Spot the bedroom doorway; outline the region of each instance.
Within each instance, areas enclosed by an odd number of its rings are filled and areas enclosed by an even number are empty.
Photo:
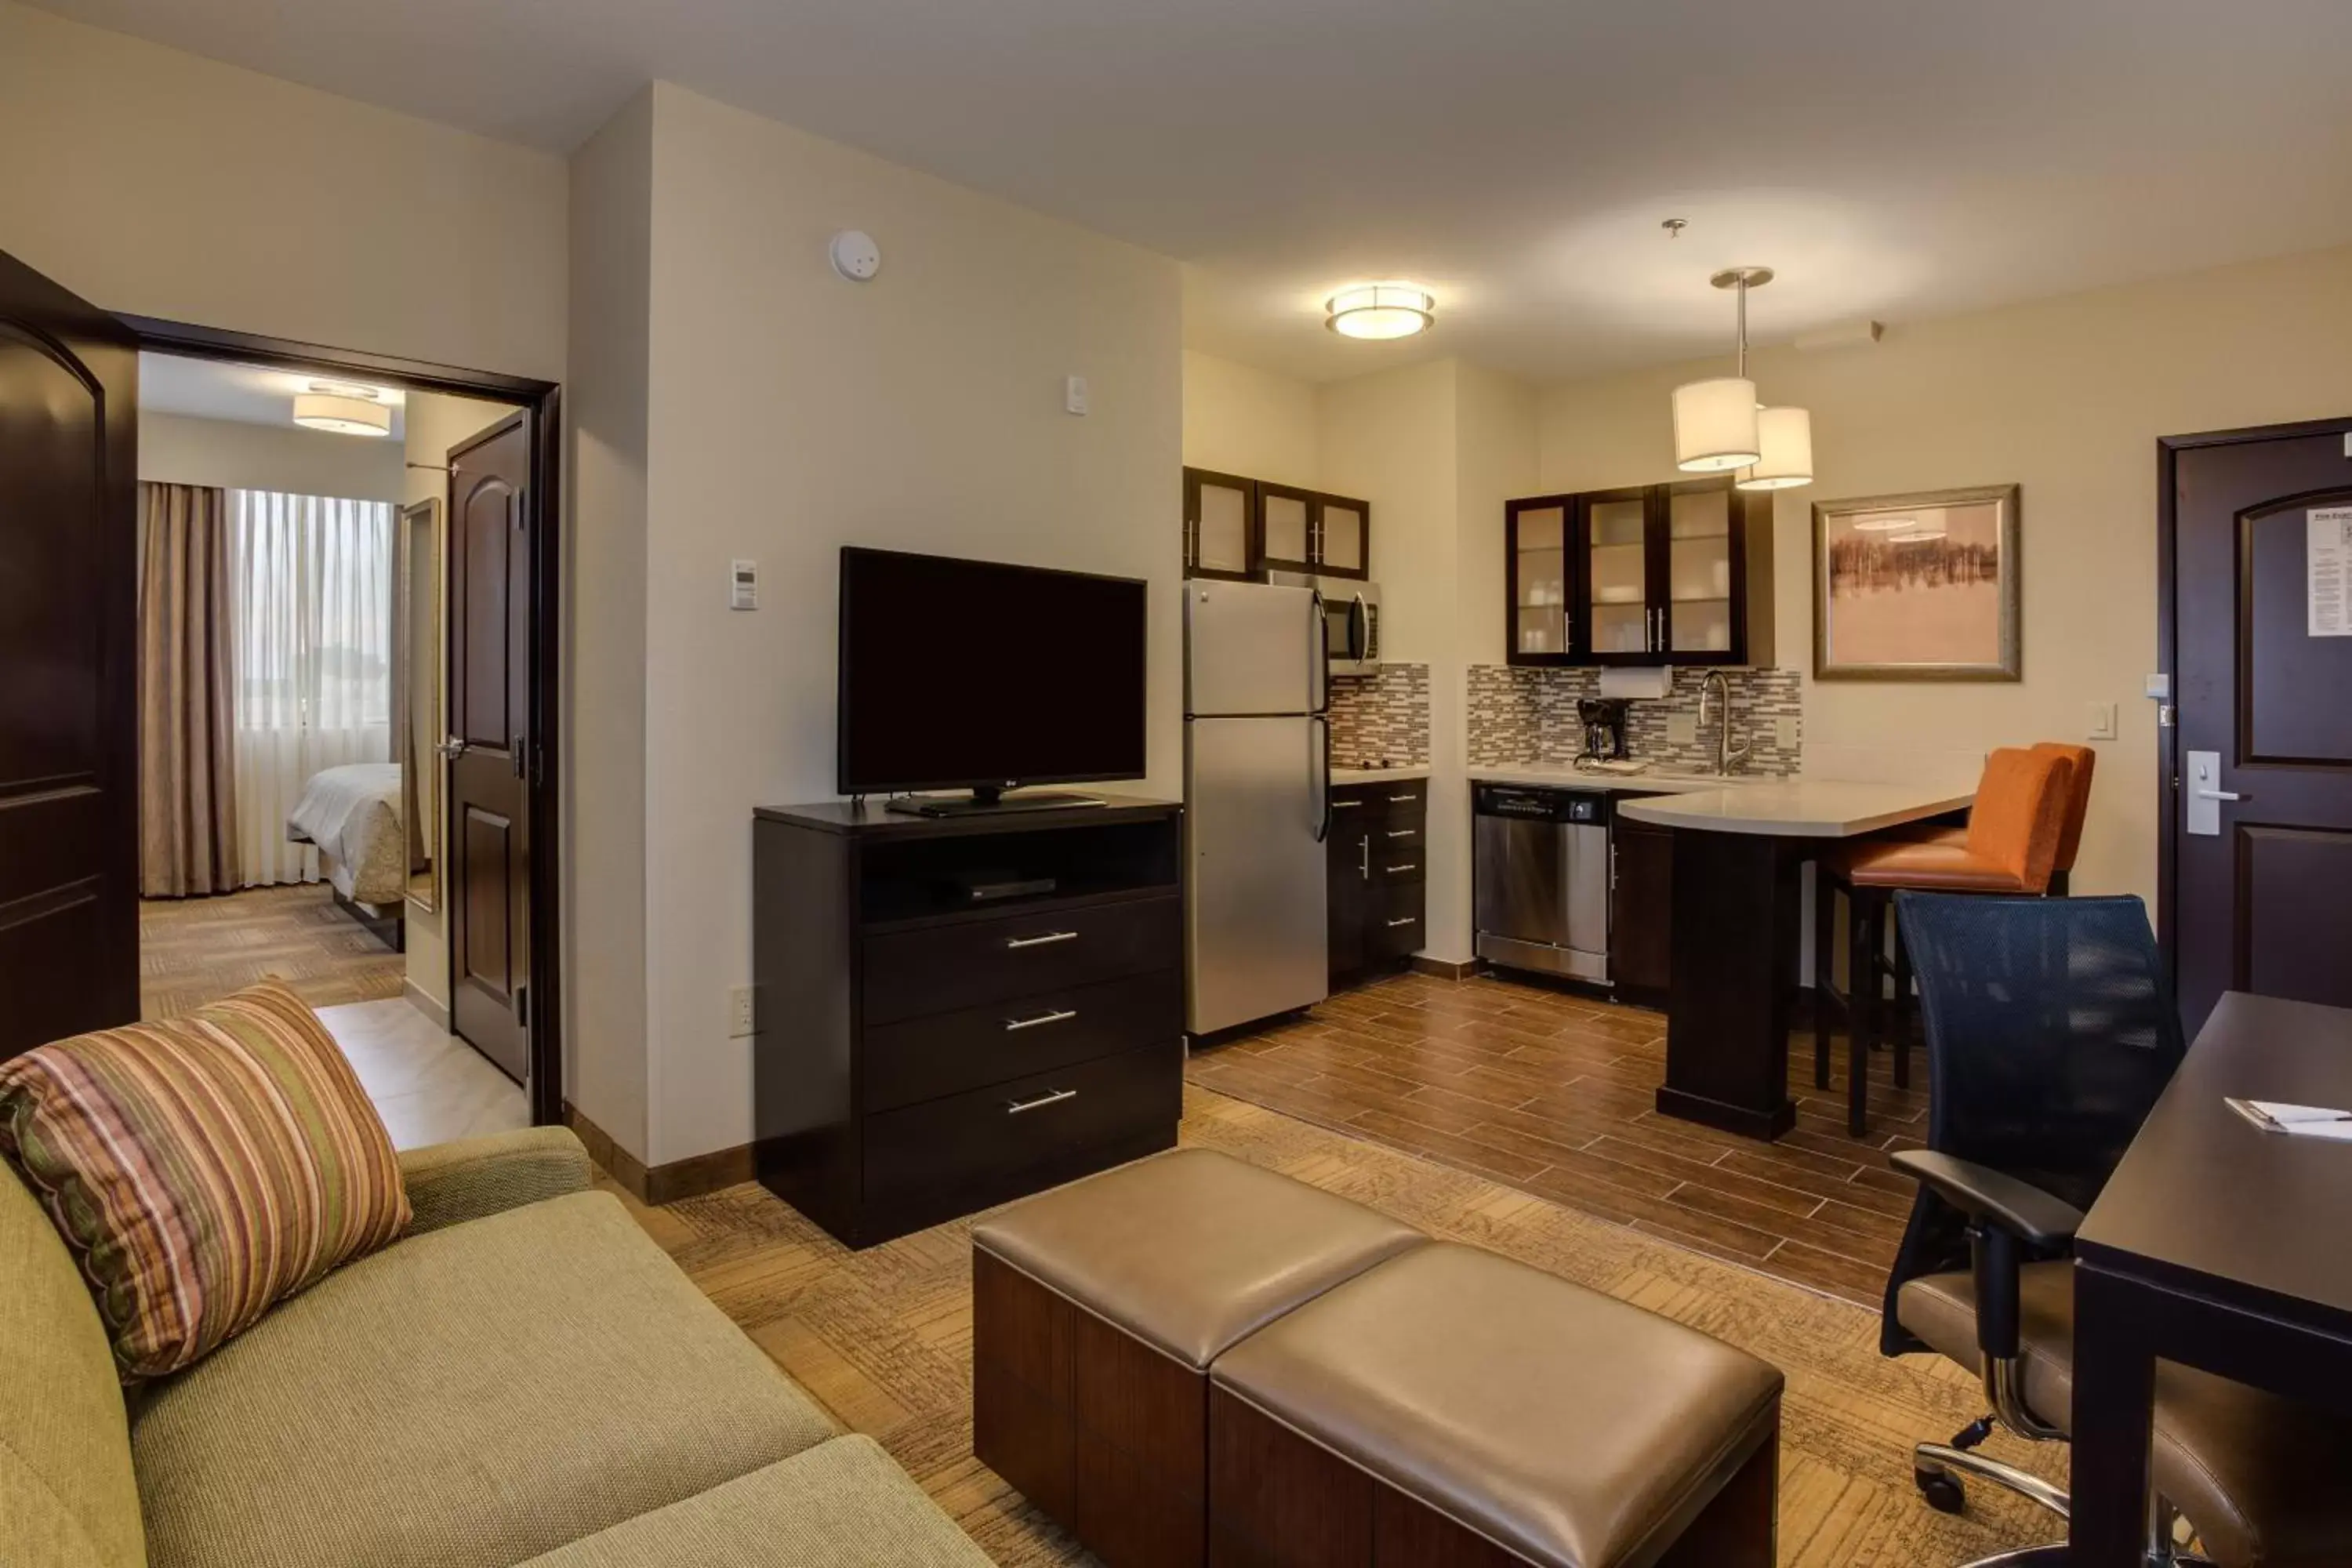
[[[61,1035],[178,1011],[271,973],[344,1014],[379,1009],[354,1035],[373,1048],[420,1029],[502,1087],[510,1122],[562,1118],[554,857],[515,868],[527,896],[510,927],[520,1049],[502,1072],[447,1034],[448,886],[441,745],[446,553],[435,537],[449,512],[447,454],[494,426],[517,431],[524,464],[514,503],[516,729],[534,755],[556,755],[555,534],[559,391],[552,384],[109,313],[4,255],[0,258],[0,511],[16,520],[0,537],[0,568],[17,610],[0,646],[12,691],[42,699],[5,706],[0,774],[0,973],[27,1003],[0,1032],[0,1058]],[[551,764],[524,778],[509,805],[519,830],[552,843],[558,784]],[[340,835],[373,814],[391,820],[381,851]],[[355,767],[360,775],[300,810],[309,787]]]
[[[300,672],[287,727],[262,753],[279,772],[257,781],[262,806],[240,805],[247,837],[273,831],[316,868],[300,914],[331,953],[292,958],[293,983],[325,1006],[363,989],[367,1005],[330,1019],[411,1058],[453,1045],[471,1063],[443,1059],[425,1077],[466,1086],[459,1104],[435,1106],[433,1114],[502,1119],[498,1083],[518,1085],[533,1121],[561,1119],[558,1020],[537,1005],[555,994],[551,899],[555,869],[519,852],[499,861],[496,900],[504,920],[484,932],[478,830],[461,779],[481,738],[469,734],[467,616],[472,454],[494,447],[509,498],[500,530],[499,683],[509,695],[495,759],[508,785],[499,814],[520,852],[552,824],[553,785],[546,769],[515,771],[512,754],[546,756],[552,739],[554,650],[552,605],[554,536],[538,521],[553,490],[555,389],[537,384],[131,319],[142,342],[142,426],[149,425],[147,366],[175,363],[269,390],[256,416],[291,423],[297,397],[320,419],[313,452],[387,452],[398,467],[367,493],[362,533],[320,534],[307,516],[287,553],[293,568],[260,573],[250,555],[232,555],[232,611],[275,594],[298,601],[289,657],[268,662]],[[170,937],[142,954],[151,988],[170,979]],[[246,539],[256,498],[231,497],[232,542]],[[248,647],[236,694],[255,719],[271,711],[242,689],[257,659]],[[243,716],[238,735],[249,752],[259,744]],[[279,885],[269,895],[294,904],[306,896]],[[230,956],[220,967],[228,977],[252,966]],[[241,635],[257,617],[231,616]],[[486,970],[504,983],[486,991]]]

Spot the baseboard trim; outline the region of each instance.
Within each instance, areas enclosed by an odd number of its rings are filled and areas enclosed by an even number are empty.
[[[403,996],[412,1005],[432,1021],[445,1033],[452,1033],[449,1011],[424,990],[412,979],[404,979]]]
[[[1414,973],[1458,982],[1474,976],[1481,970],[1481,963],[1479,960],[1447,961],[1417,954],[1411,959],[1410,968]]]
[[[742,1145],[650,1167],[622,1146],[568,1100],[563,1102],[564,1122],[585,1144],[591,1159],[641,1202],[656,1206],[704,1194],[757,1178],[756,1146]]]

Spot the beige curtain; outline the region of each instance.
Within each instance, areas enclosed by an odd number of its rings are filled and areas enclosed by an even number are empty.
[[[141,721],[141,890],[150,898],[227,892],[239,885],[239,852],[235,780],[236,740],[229,591],[230,544],[225,492],[216,488],[141,482],[139,689]]]

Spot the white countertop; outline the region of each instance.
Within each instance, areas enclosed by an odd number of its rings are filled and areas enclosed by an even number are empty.
[[[1624,774],[1580,771],[1568,764],[1513,764],[1490,766],[1474,765],[1465,771],[1473,782],[1601,791],[1618,789],[1669,794],[1744,789],[1781,782],[1767,776],[1697,774],[1660,771]]]
[[[1673,797],[1622,801],[1615,809],[1630,818],[1668,827],[1773,836],[1812,837],[1849,837],[1968,807],[1973,800],[1973,786],[1798,779],[1755,779],[1738,785],[1676,795]]]
[[[1335,784],[1360,784],[1427,779],[1433,771],[1427,765],[1383,768],[1367,768],[1335,766],[1330,770],[1330,780]]]

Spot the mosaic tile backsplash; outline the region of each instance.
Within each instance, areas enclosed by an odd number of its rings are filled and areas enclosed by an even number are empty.
[[[1431,761],[1430,669],[1426,664],[1388,663],[1374,676],[1335,676],[1330,681],[1329,706],[1333,760],[1338,766],[1355,766],[1371,763],[1393,766],[1424,766]]]
[[[1477,664],[1467,670],[1467,743],[1472,764],[1569,763],[1581,750],[1582,731],[1576,709],[1580,699],[1599,696],[1597,668],[1539,668]],[[1751,774],[1790,776],[1801,772],[1802,712],[1800,672],[1779,668],[1733,668],[1723,671],[1729,685],[1732,740],[1748,742],[1751,749],[1743,771]],[[1714,765],[1717,724],[1712,714],[1689,743],[1668,742],[1668,718],[1698,712],[1705,669],[1676,668],[1669,696],[1656,700],[1632,700],[1627,707],[1629,754],[1668,769],[1704,769]],[[1778,745],[1777,721],[1793,719],[1797,745]]]

